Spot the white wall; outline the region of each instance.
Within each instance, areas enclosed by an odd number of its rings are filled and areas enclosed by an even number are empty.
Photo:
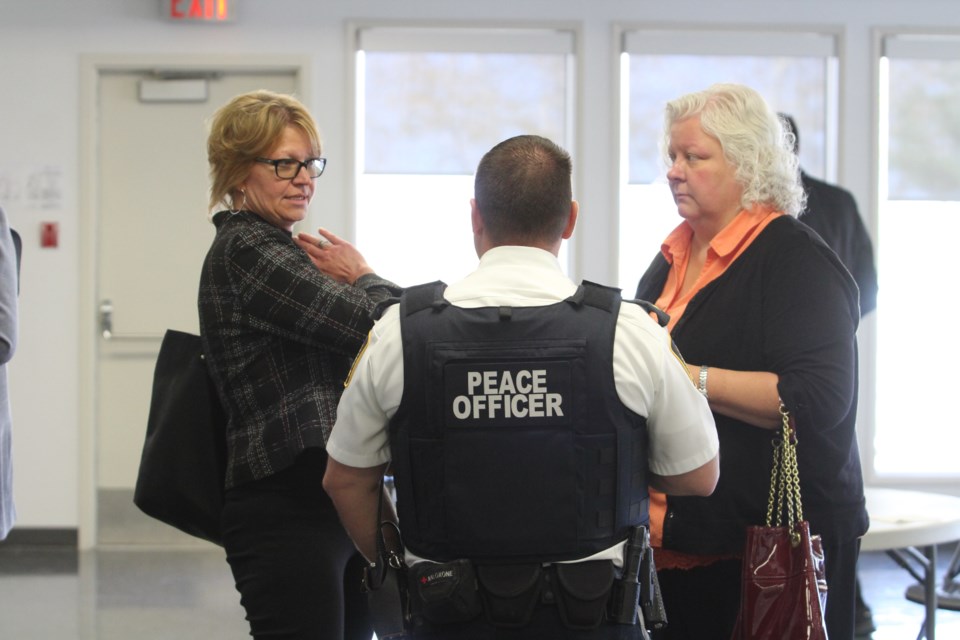
[[[169,23],[161,20],[160,0],[36,0],[32,2],[0,1],[0,198],[4,176],[23,182],[23,173],[48,167],[60,172],[61,197],[46,211],[19,200],[1,203],[24,238],[24,265],[21,304],[21,344],[9,371],[13,404],[16,496],[22,527],[78,527],[83,520],[78,483],[92,481],[81,472],[82,447],[89,447],[89,436],[81,437],[92,402],[83,346],[92,343],[91,302],[80,298],[89,267],[81,262],[90,233],[80,228],[85,158],[81,158],[81,82],[81,55],[179,55],[203,58],[225,54],[308,56],[312,62],[311,106],[323,130],[327,155],[344,155],[351,141],[348,86],[350,63],[346,23],[351,20],[520,22],[539,21],[572,23],[582,28],[580,130],[575,159],[581,170],[578,194],[583,210],[592,212],[579,229],[577,276],[614,282],[614,261],[606,259],[616,230],[616,199],[609,176],[615,175],[615,123],[609,97],[614,94],[615,24],[694,24],[843,26],[840,179],[857,196],[871,229],[875,229],[871,129],[873,107],[872,28],[893,26],[960,29],[960,16],[954,0],[742,0],[738,2],[609,0],[402,0],[234,0],[240,19],[234,24],[213,26]],[[345,164],[319,192],[325,227],[349,229],[349,187]],[[39,248],[40,221],[59,222],[61,234],[59,249]]]

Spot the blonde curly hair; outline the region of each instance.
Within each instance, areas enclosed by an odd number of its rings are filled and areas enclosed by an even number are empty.
[[[702,130],[719,141],[726,159],[736,170],[736,178],[743,187],[742,206],[746,210],[756,205],[765,205],[795,217],[805,208],[806,195],[800,182],[799,160],[793,151],[793,136],[759,93],[747,86],[735,84],[714,84],[705,90],[685,95],[666,103],[664,137],[662,147],[665,161],[669,164],[667,154],[670,129],[675,122],[699,115]]]

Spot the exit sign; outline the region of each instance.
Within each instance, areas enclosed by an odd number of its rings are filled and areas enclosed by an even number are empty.
[[[233,21],[235,17],[235,3],[228,0],[161,0],[161,5],[164,16],[167,20],[175,22],[206,23],[220,23]]]

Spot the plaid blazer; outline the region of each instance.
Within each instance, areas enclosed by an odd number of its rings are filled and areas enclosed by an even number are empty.
[[[349,368],[372,325],[371,312],[378,301],[400,294],[398,286],[373,274],[361,277],[353,286],[342,284],[321,273],[292,239],[292,235],[246,210],[235,214],[223,211],[214,216],[217,233],[203,264],[198,297],[200,328],[205,356],[228,415],[226,488],[268,476],[291,465],[298,454],[308,447],[323,447],[336,418],[336,409]]]

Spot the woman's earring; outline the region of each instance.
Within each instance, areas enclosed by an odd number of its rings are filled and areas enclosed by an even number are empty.
[[[236,210],[232,210],[228,209],[229,213],[234,215],[242,211],[245,205],[246,201],[245,190],[241,188],[241,195],[243,196],[242,201],[240,207]]]

